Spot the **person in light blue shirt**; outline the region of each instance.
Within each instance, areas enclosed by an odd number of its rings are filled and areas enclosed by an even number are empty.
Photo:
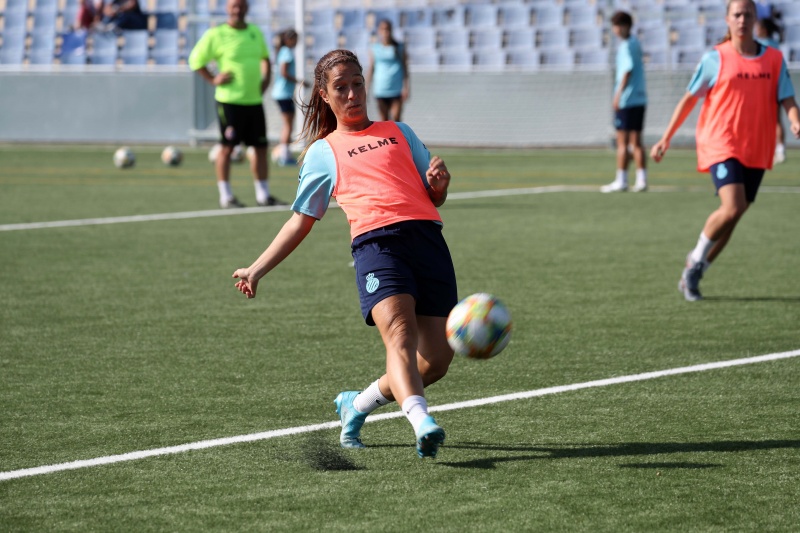
[[[409,78],[407,60],[404,45],[395,40],[391,22],[387,20],[382,20],[378,23],[377,30],[378,40],[370,46],[369,53],[370,64],[367,70],[366,82],[368,90],[371,90],[377,101],[379,114],[383,121],[391,120],[397,122],[401,121],[403,105],[409,99]]]
[[[307,86],[307,84],[296,77],[294,50],[298,40],[298,33],[292,29],[286,29],[279,34],[277,46],[278,52],[276,60],[277,66],[277,74],[271,95],[280,109],[282,118],[282,129],[279,143],[272,152],[272,159],[282,166],[295,165],[296,161],[291,155],[289,146],[292,141],[292,133],[295,114],[294,92],[298,83]]]
[[[782,35],[781,29],[777,23],[771,18],[763,18],[756,21],[754,32],[756,37],[756,41],[763,45],[775,48],[780,50],[780,42]],[[785,151],[785,133],[780,116],[776,128],[776,145],[773,164],[779,164],[784,162],[786,158]],[[780,104],[778,111],[780,115]]]
[[[646,152],[642,144],[642,135],[647,99],[645,75],[641,46],[637,38],[631,32],[633,21],[631,15],[622,11],[616,11],[611,19],[613,31],[620,41],[617,48],[616,61],[615,88],[613,100],[614,118],[614,126],[616,131],[617,165],[615,180],[600,189],[604,193],[628,191],[628,168],[631,158],[628,146],[633,148],[633,157],[636,167],[636,181],[632,191],[637,192],[647,191]]]

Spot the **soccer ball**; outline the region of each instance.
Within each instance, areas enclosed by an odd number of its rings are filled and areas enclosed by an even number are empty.
[[[161,152],[161,159],[164,164],[168,166],[177,166],[181,164],[183,156],[180,150],[173,146],[168,146]]]
[[[135,162],[135,156],[133,152],[130,148],[126,147],[121,147],[114,152],[113,159],[114,165],[118,168],[128,168],[134,166]]]
[[[510,340],[512,325],[510,313],[504,304],[492,295],[485,293],[476,293],[461,300],[451,311],[446,322],[446,332],[448,342],[456,354],[473,359],[489,359],[500,353],[506,346]]]

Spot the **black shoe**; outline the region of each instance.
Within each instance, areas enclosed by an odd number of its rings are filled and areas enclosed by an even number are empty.
[[[273,196],[268,196],[266,202],[258,202],[258,205],[263,207],[270,206],[285,206],[290,204],[280,200]]]
[[[243,208],[246,206],[240,202],[236,197],[232,197],[226,202],[220,201],[220,207],[224,209],[227,208]]]

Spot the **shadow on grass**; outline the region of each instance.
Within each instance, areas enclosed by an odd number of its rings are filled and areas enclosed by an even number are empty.
[[[348,471],[363,470],[364,468],[354,463],[347,455],[343,449],[339,447],[338,442],[334,444],[317,435],[311,435],[301,441],[300,448],[303,462],[312,468],[319,471]]]
[[[658,463],[634,463],[618,465],[622,468],[649,469],[665,470],[668,469],[697,469],[716,468],[722,466],[721,464],[708,463],[678,462],[660,462]]]
[[[531,461],[535,460],[644,456],[677,453],[714,452],[737,452],[789,448],[800,448],[800,440],[766,440],[762,441],[722,441],[691,443],[625,443],[614,445],[537,446],[502,446],[480,443],[465,443],[446,446],[445,449],[463,449],[510,452],[523,454],[498,457],[488,457],[466,461],[454,462],[442,461],[437,464],[458,468],[494,469],[498,463],[517,461]],[[720,465],[705,463],[677,463],[653,463],[653,468],[669,468],[662,465],[683,465],[670,468],[712,468]],[[637,467],[646,468],[649,463]]]

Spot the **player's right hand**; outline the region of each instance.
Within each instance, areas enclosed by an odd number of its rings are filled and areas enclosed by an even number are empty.
[[[214,77],[214,86],[223,85],[229,83],[233,80],[233,75],[229,72],[221,72]]]
[[[661,161],[669,148],[669,140],[661,139],[652,147],[651,152],[651,158],[657,163]]]
[[[255,298],[258,284],[258,280],[253,278],[250,273],[249,269],[245,268],[241,268],[236,270],[231,277],[240,279],[235,284],[236,288],[250,299],[251,298]]]

